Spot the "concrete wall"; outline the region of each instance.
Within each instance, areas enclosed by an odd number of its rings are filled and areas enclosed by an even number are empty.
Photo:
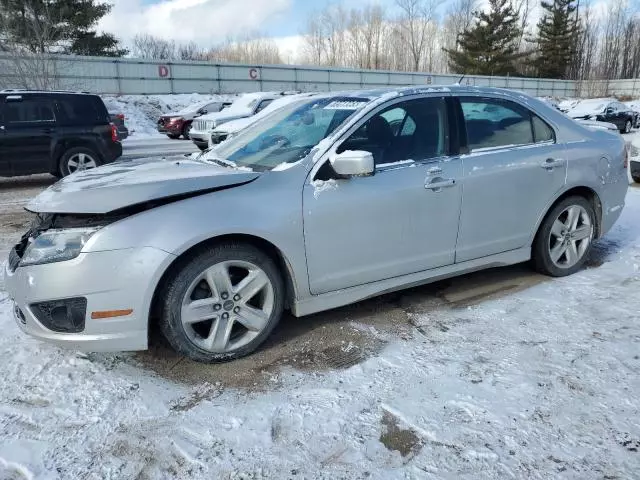
[[[54,56],[36,60],[17,60],[0,54],[0,88],[16,88],[25,87],[20,78],[49,76],[53,79],[47,84],[60,89],[83,90],[105,94],[227,93],[290,90],[315,91],[340,90],[408,85],[443,85],[455,83],[461,78],[457,75],[398,72],[282,65],[272,66],[236,64],[218,64],[202,62],[168,62],[100,57]],[[579,94],[579,86],[573,81],[510,77],[469,76],[464,78],[462,84],[511,88],[537,96],[573,97]],[[632,80],[610,81],[611,92],[640,96],[640,81]],[[41,87],[34,83],[31,87]]]

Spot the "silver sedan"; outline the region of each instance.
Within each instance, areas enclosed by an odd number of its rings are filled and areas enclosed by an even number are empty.
[[[198,157],[116,163],[67,177],[39,195],[28,207],[38,218],[11,252],[5,274],[18,325],[29,335],[71,348],[94,351],[147,349],[149,327],[156,323],[175,350],[197,361],[210,362],[234,359],[254,351],[270,334],[286,309],[300,317],[388,292],[480,269],[530,261],[537,270],[551,276],[565,276],[580,270],[594,241],[610,229],[623,210],[627,188],[627,150],[619,133],[589,130],[536,99],[508,90],[455,86],[322,94],[301,99],[280,109]]]

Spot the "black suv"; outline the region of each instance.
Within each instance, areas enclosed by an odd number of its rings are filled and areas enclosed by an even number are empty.
[[[49,91],[3,90],[0,93],[0,176],[14,176],[48,172],[57,176],[65,176],[76,171],[95,167],[113,161],[122,155],[122,146],[119,140],[117,128],[111,123],[109,114],[100,96],[84,93]]]

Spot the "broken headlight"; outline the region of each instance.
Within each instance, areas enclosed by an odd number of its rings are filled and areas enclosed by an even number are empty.
[[[27,245],[23,256],[20,262],[21,266],[35,265],[65,261],[70,260],[77,257],[88,240],[100,228],[71,228],[67,229],[54,229],[45,231],[30,241]]]

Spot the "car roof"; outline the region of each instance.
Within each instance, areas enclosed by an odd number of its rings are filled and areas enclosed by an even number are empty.
[[[39,94],[63,94],[86,95],[98,95],[87,91],[77,91],[55,90],[40,90],[18,89],[4,89],[0,90],[0,94],[18,95]]]

